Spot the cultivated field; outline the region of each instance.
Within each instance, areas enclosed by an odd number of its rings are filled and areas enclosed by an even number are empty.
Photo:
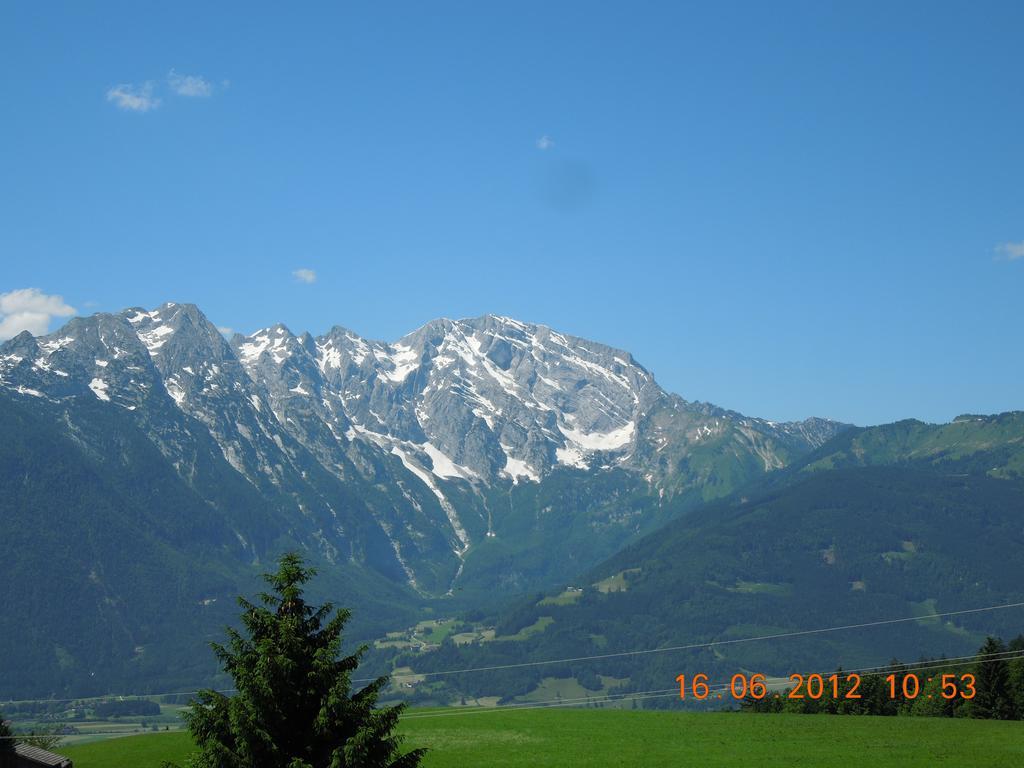
[[[934,766],[997,768],[1024,764],[1024,723],[930,718],[787,715],[756,715],[733,713],[682,713],[550,709],[515,711],[410,711],[402,722],[408,745],[430,747],[424,768],[461,768],[478,765],[517,767],[623,766],[698,766],[712,768],[749,765],[761,768],[836,765],[864,765],[899,768]],[[183,765],[192,746],[186,733],[157,733],[116,739],[58,750],[74,758],[76,768],[156,768],[163,759]]]

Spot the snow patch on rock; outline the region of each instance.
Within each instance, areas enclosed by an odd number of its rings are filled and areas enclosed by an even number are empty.
[[[103,401],[111,401],[107,391],[108,390],[108,386],[106,382],[99,378],[93,378],[89,385],[90,390],[92,391],[97,398]]]

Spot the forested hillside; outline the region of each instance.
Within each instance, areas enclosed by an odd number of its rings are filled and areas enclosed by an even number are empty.
[[[340,326],[317,338],[277,325],[228,341],[195,305],[168,303],[150,311],[138,308],[74,318],[53,334],[20,333],[0,345],[0,424],[7,439],[0,449],[1,504],[0,575],[9,592],[0,660],[0,698],[196,686],[207,682],[208,656],[195,652],[227,620],[224,611],[262,565],[288,549],[298,549],[321,566],[330,598],[355,610],[353,630],[360,640],[419,618],[422,610],[494,609],[512,598],[568,580],[685,511],[796,461],[846,427],[823,418],[777,424],[668,394],[628,352],[501,316],[433,321],[393,343],[366,340]]]
[[[794,670],[879,665],[894,657],[905,659],[973,653],[987,634],[1016,635],[1024,609],[971,613],[945,618],[925,618],[933,614],[1024,601],[1024,482],[1007,469],[1020,451],[1017,432],[997,443],[978,441],[979,447],[919,458],[902,458],[888,465],[861,460],[823,465],[858,437],[840,436],[801,466],[767,481],[767,485],[700,508],[629,547],[561,591],[538,595],[495,617],[496,636],[510,637],[524,628],[541,628],[509,642],[447,643],[432,653],[397,659],[418,672],[508,664],[715,642],[723,644],[699,650],[612,658],[446,677],[436,684],[478,695],[522,695],[549,676],[630,678],[621,690],[659,689],[683,672],[723,673],[743,669],[781,676]],[[755,642],[730,643],[736,639],[918,616],[922,620]],[[976,427],[983,430],[1021,417],[1016,414],[992,418]],[[859,445],[879,436],[868,430],[859,435]],[[904,434],[904,426],[880,428]]]
[[[79,695],[124,690],[138,692],[188,687],[215,674],[215,663],[206,646],[235,615],[235,596],[251,591],[258,584],[259,562],[235,534],[239,529],[258,552],[271,553],[296,546],[285,523],[259,495],[223,462],[205,461],[198,464],[213,498],[204,498],[182,480],[122,412],[86,403],[76,417],[76,430],[66,432],[0,394],[0,519],[4,520],[0,547],[5,587],[4,607],[0,612],[0,650],[5,694],[45,696],[71,690]],[[370,578],[361,570],[340,564],[324,573],[325,588],[343,596],[359,616],[356,631],[368,636],[411,614],[414,596],[388,580]],[[244,504],[225,509],[223,499],[245,500]],[[95,440],[107,440],[97,451]]]

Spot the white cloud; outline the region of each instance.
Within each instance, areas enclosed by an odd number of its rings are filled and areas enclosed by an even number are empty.
[[[225,337],[230,338],[234,333],[234,329],[230,327],[224,326],[217,326],[217,330]]]
[[[317,276],[314,270],[302,268],[292,272],[297,281],[307,284],[311,284],[316,282]]]
[[[8,339],[27,329],[33,335],[47,334],[52,317],[67,317],[76,314],[76,310],[65,303],[62,296],[45,294],[35,288],[24,288],[0,294],[0,340]]]
[[[178,95],[188,97],[210,97],[213,92],[213,84],[200,75],[182,75],[171,69],[168,74],[167,78],[170,88]]]
[[[1019,259],[1024,258],[1024,241],[1018,242],[1005,242],[996,246],[995,250],[997,259],[1001,260],[1012,261]]]
[[[153,95],[153,84],[150,80],[137,87],[130,84],[119,84],[108,89],[106,95],[107,101],[112,102],[119,108],[127,111],[146,112],[155,109],[160,106],[161,100]]]
[[[549,150],[555,146],[555,142],[551,137],[547,135],[542,135],[536,142],[537,148],[543,151]]]

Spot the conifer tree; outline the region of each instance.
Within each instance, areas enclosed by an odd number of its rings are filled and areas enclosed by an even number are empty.
[[[201,691],[186,720],[200,751],[191,764],[200,768],[413,768],[419,764],[424,749],[400,754],[400,737],[393,733],[404,705],[376,708],[377,697],[388,680],[384,676],[353,693],[351,677],[366,647],[339,659],[343,629],[351,613],[340,608],[331,619],[334,605],[311,606],[303,599],[303,586],[315,574],[296,553],[281,556],[277,572],[263,576],[272,589],[260,595],[261,606],[239,597],[245,634],[229,628],[227,645],[211,644],[227,673],[233,678],[238,693],[228,697],[212,690]]]
[[[1024,657],[1017,656],[1008,663],[1009,669],[1010,688],[1015,708],[1014,715],[1016,719],[1024,719]],[[1024,651],[1024,633],[1008,643],[1008,651]]]
[[[971,702],[969,710],[971,716],[977,718],[1007,720],[1014,718],[1014,705],[1011,692],[1008,663],[1002,655],[1007,651],[1006,646],[998,639],[989,637],[979,651],[979,662],[975,668],[977,694]]]

